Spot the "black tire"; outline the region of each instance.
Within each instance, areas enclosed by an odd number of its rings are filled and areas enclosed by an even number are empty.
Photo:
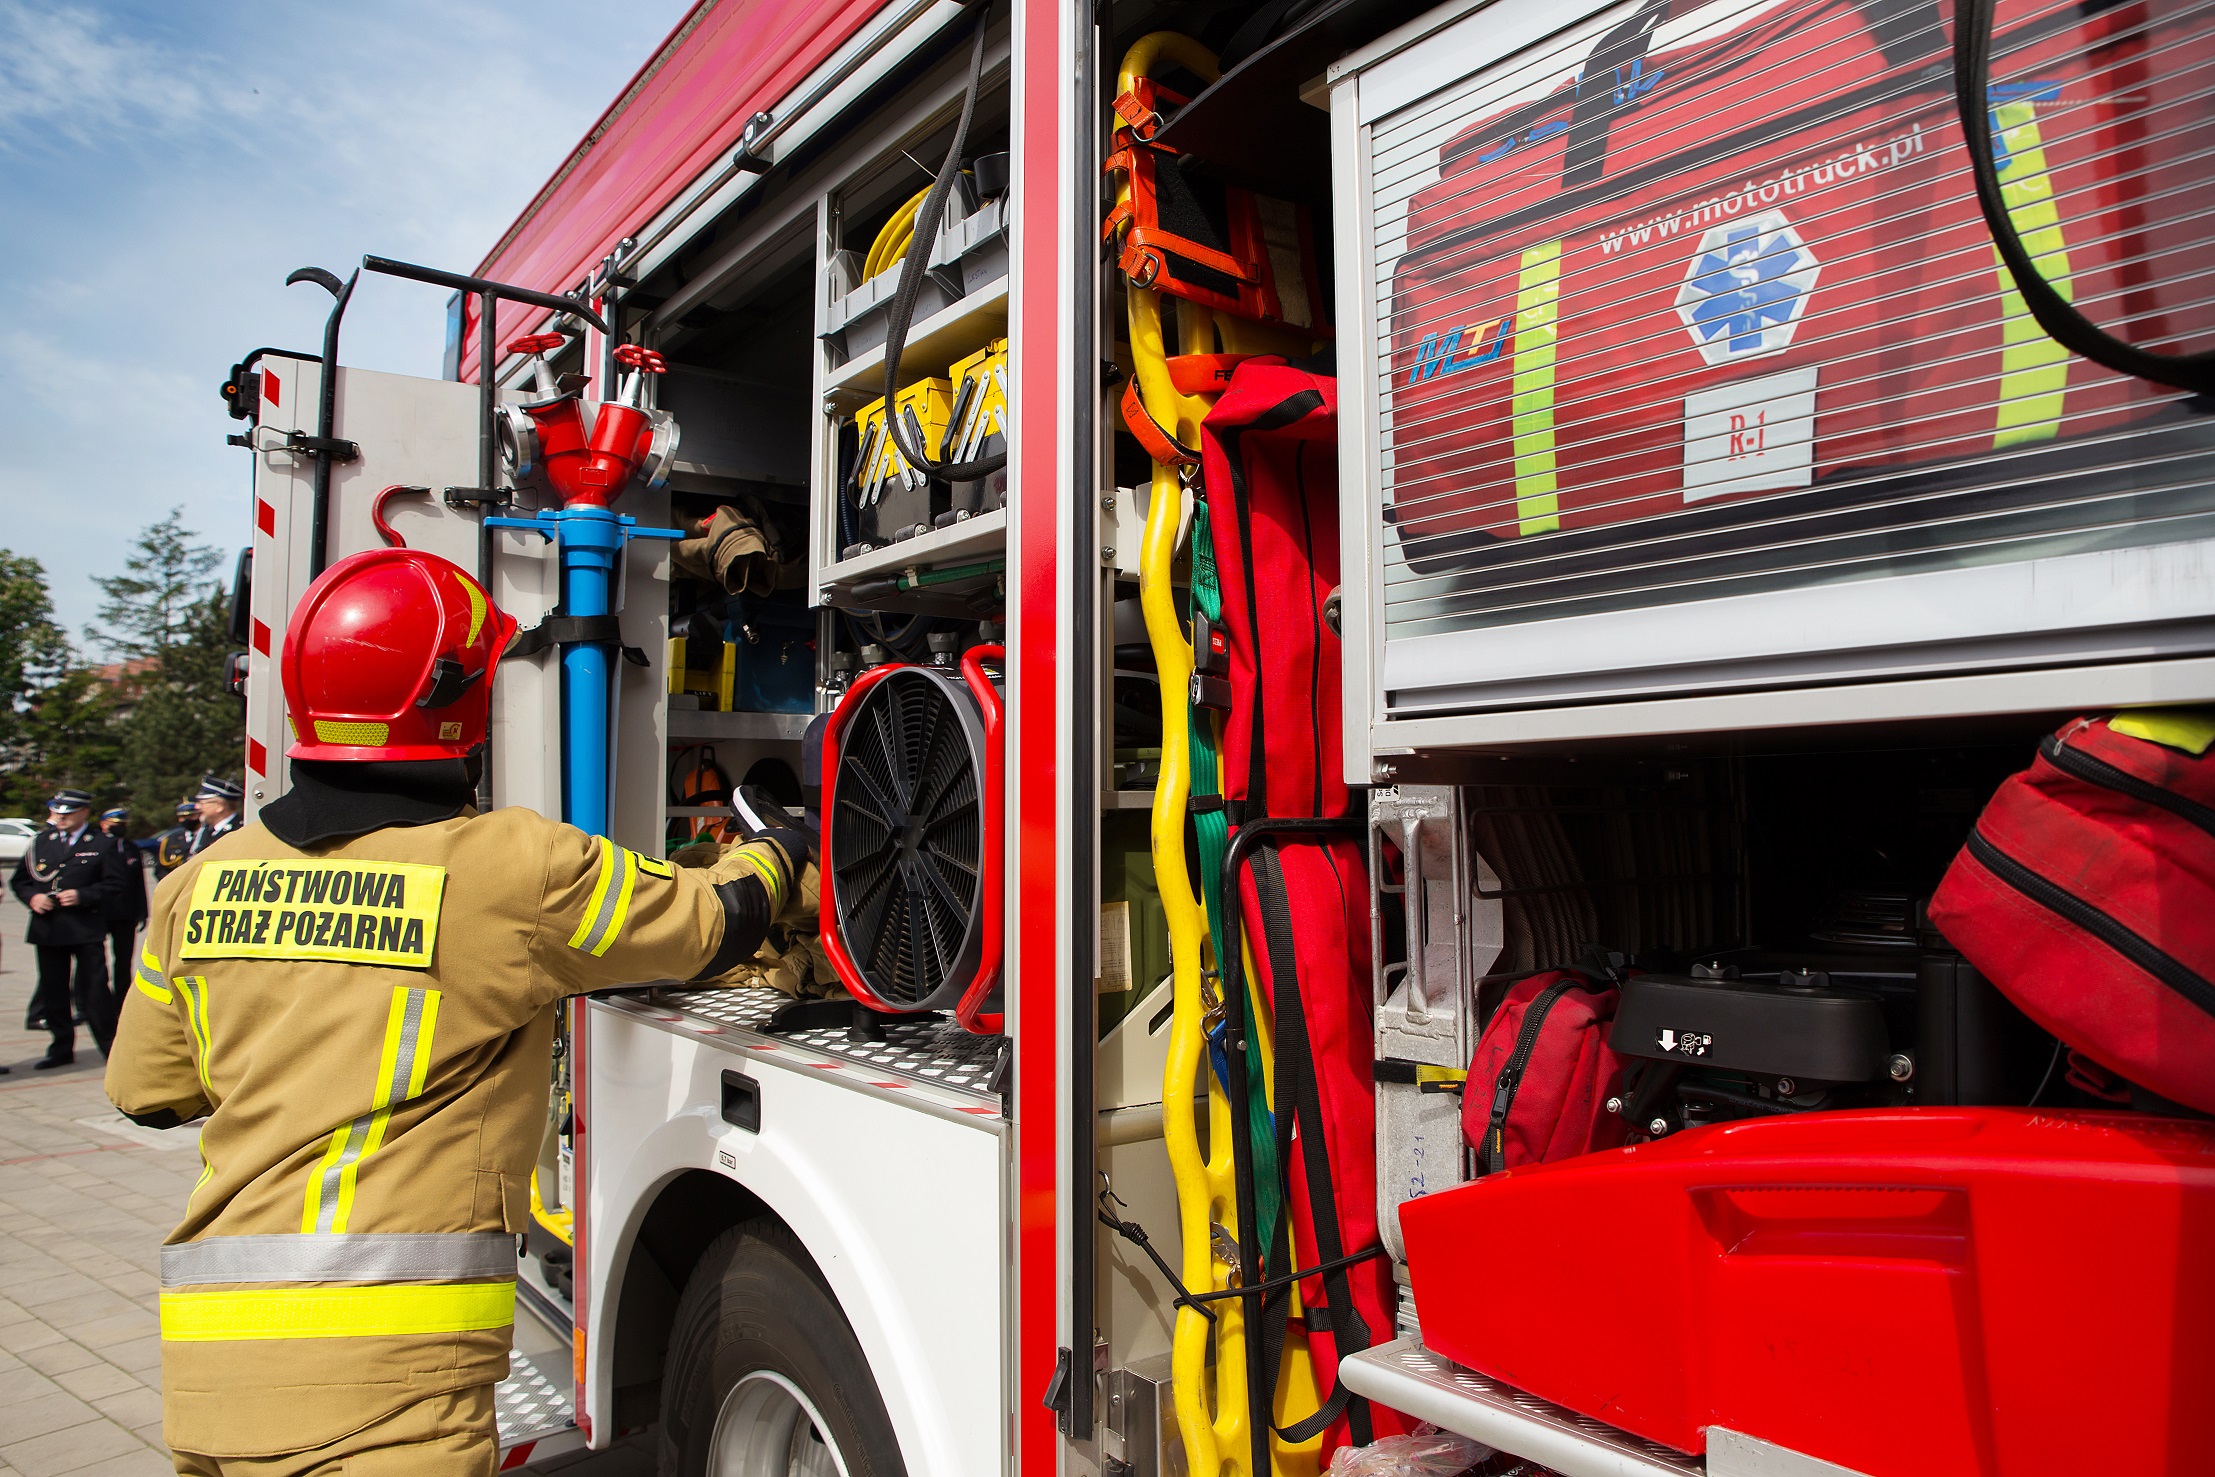
[[[827,1443],[842,1462],[846,1477],[905,1477],[904,1461],[867,1361],[846,1319],[805,1252],[782,1224],[755,1220],[730,1229],[710,1244],[684,1289],[676,1315],[663,1375],[657,1468],[663,1477],[724,1477],[713,1468],[718,1418],[743,1383],[752,1395],[776,1401],[783,1386],[795,1388],[813,1410],[798,1408],[794,1440]],[[837,1464],[815,1460],[787,1469],[809,1475],[836,1470]]]

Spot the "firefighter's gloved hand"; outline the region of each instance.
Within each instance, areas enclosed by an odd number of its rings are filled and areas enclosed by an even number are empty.
[[[759,949],[771,924],[783,910],[794,889],[799,867],[805,865],[804,838],[795,838],[799,859],[777,837],[761,837],[724,847],[718,860],[704,872],[725,910],[724,936],[714,957],[693,976],[706,980],[725,973]]]
[[[746,839],[771,839],[793,863],[793,869],[796,873],[814,858],[817,842],[804,820],[788,810],[763,788],[755,785],[740,785],[733,791],[731,799],[735,824]]]
[[[707,868],[707,881],[717,885],[747,878],[758,879],[770,904],[768,917],[774,919],[791,895],[800,869],[807,864],[806,839],[792,832],[769,833],[722,847],[716,861]]]

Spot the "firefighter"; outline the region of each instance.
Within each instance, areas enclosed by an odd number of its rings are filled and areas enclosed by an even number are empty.
[[[194,801],[199,824],[192,843],[192,852],[196,855],[218,840],[239,830],[242,823],[240,811],[244,796],[243,789],[238,783],[218,776],[204,776]]]
[[[497,1445],[493,1386],[507,1374],[515,1293],[515,1238],[528,1224],[528,1188],[547,1105],[556,1006],[565,996],[605,987],[716,976],[756,952],[806,858],[806,838],[778,830],[723,848],[713,866],[686,871],[517,807],[480,814],[473,805],[495,668],[515,626],[455,564],[420,551],[391,547],[336,562],[304,594],[284,638],[280,677],[294,731],[292,789],[169,877],[158,891],[105,1086],[117,1107],[142,1125],[171,1126],[202,1117],[205,1172],[161,1253],[164,1427],[179,1473],[284,1477],[310,1473],[490,1473]]]
[[[192,800],[183,800],[176,805],[175,825],[156,836],[154,849],[155,877],[157,883],[184,862],[191,854],[198,823],[198,808]]]
[[[42,1018],[52,1041],[46,1056],[35,1065],[42,1071],[74,1062],[75,1016],[80,1013],[103,1057],[109,1053],[115,1021],[105,956],[109,927],[104,908],[128,883],[116,844],[90,823],[91,796],[80,789],[63,788],[48,801],[48,827],[33,840],[11,878],[11,888],[33,914],[25,937],[38,953],[38,980],[32,1013]]]
[[[136,936],[149,915],[144,853],[128,836],[128,810],[114,807],[100,815],[100,829],[114,844],[125,870],[126,882],[102,907],[108,924],[111,965],[109,973],[111,1022],[117,1018],[130,977]]]

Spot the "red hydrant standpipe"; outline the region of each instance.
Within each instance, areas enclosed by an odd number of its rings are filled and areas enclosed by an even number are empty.
[[[565,506],[610,507],[650,457],[655,433],[653,417],[637,405],[646,375],[667,372],[663,356],[632,344],[617,349],[616,360],[634,371],[625,377],[617,398],[601,405],[588,434],[584,425],[580,400],[573,394],[523,407],[536,428],[540,466]],[[510,346],[522,352],[539,352],[543,338],[562,342],[560,335],[533,335]]]
[[[630,370],[617,397],[601,405],[588,432],[575,392],[523,405],[506,417],[520,476],[535,450],[535,469],[553,487],[562,505],[529,519],[489,516],[484,527],[524,529],[555,541],[561,568],[560,621],[575,634],[560,637],[563,678],[563,818],[591,833],[606,834],[610,813],[610,729],[616,689],[611,664],[618,650],[614,620],[622,550],[632,537],[680,538],[678,529],[642,529],[612,511],[612,503],[643,470],[651,483],[674,451],[678,429],[669,414],[639,408],[645,376],[667,371],[661,355],[629,344],[615,351],[617,360]],[[518,352],[540,354],[565,340],[552,334],[530,336],[511,345]]]

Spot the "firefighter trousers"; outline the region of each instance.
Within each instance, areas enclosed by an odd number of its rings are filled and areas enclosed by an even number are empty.
[[[343,1438],[311,1451],[251,1457],[216,1457],[174,1452],[175,1471],[185,1477],[489,1477],[496,1469],[498,1446],[494,1386],[487,1384],[420,1400]]]

